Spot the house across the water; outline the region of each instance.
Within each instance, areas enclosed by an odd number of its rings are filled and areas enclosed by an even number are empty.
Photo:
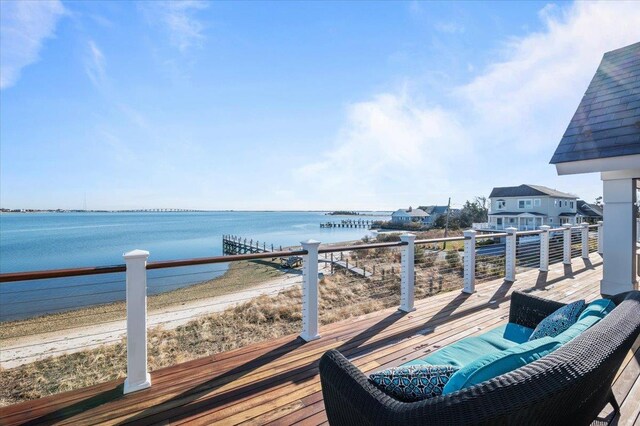
[[[399,224],[406,224],[414,222],[420,223],[424,223],[425,219],[429,217],[428,213],[421,209],[413,209],[411,206],[407,209],[399,209],[391,214],[391,219],[392,223]]]
[[[493,188],[490,197],[489,221],[488,228],[500,230],[512,227],[522,230],[535,230],[542,225],[559,226],[566,223],[576,224],[578,219],[577,206],[578,196],[539,185],[530,185],[525,184],[518,186]]]

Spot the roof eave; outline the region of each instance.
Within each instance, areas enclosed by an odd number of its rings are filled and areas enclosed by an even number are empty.
[[[640,154],[629,155],[592,159],[558,163],[555,164],[558,175],[564,175],[588,173],[629,170],[637,170],[640,174]]]

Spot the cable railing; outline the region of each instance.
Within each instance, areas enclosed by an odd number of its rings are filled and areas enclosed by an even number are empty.
[[[403,312],[413,311],[415,301],[451,289],[473,294],[476,283],[499,279],[514,280],[518,273],[535,269],[546,270],[549,264],[569,259],[598,251],[600,226],[579,226],[518,232],[513,228],[491,234],[466,231],[464,236],[417,240],[410,234],[399,236],[400,241],[367,242],[327,247],[311,240],[292,250],[147,263],[149,253],[138,250],[125,254],[125,265],[22,273],[0,274],[3,328],[0,337],[2,366],[9,371],[39,360],[51,370],[63,360],[69,371],[78,368],[77,376],[90,374],[82,369],[81,359],[111,357],[109,374],[101,377],[126,376],[125,393],[151,386],[148,372],[157,368],[298,332],[304,341],[319,338],[323,326],[346,318],[397,306]],[[285,268],[278,258],[300,257],[301,263]],[[51,334],[46,341],[41,340],[45,332]]]
[[[397,244],[380,246],[373,244],[368,244],[368,248],[362,248],[358,245],[335,247],[329,252],[322,252],[319,257],[319,266],[324,266],[324,272],[320,272],[318,301],[319,319],[321,325],[325,325],[351,317],[381,310],[392,306],[396,306],[400,303],[401,261],[401,249]]]
[[[531,232],[523,233],[517,236],[516,243],[516,272],[522,272],[533,269],[538,269],[540,266],[540,257],[541,252],[540,235],[542,231]]]

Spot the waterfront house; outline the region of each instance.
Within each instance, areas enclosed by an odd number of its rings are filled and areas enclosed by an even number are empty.
[[[430,206],[425,206],[420,208],[425,211],[429,216],[423,220],[424,224],[429,226],[433,226],[437,219],[442,216],[447,214],[448,211],[450,215],[455,215],[459,213],[460,209],[455,209],[445,205],[445,206],[432,205]]]
[[[583,200],[577,200],[577,214],[576,218],[578,223],[587,222],[585,223],[595,224],[603,219],[603,212],[602,207],[595,204],[590,204]]]
[[[604,222],[603,252],[605,257],[600,292],[611,295],[637,288],[638,276],[637,245],[637,211],[636,204],[640,187],[640,42],[605,54],[550,162],[555,165],[558,175],[589,173],[599,173],[603,182]]]
[[[530,185],[524,184],[518,186],[493,188],[490,197],[489,221],[488,225],[489,229],[496,229],[500,230],[512,227],[522,230],[533,230],[542,225],[559,226],[566,223],[576,224],[577,214],[577,196],[539,185]]]
[[[391,214],[391,222],[395,224],[419,223],[425,221],[425,219],[429,217],[428,213],[421,209],[413,209],[411,206],[407,209],[399,209]]]

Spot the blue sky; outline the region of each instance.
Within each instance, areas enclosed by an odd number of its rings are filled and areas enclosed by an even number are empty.
[[[592,200],[602,192],[598,175],[559,177],[548,162],[604,52],[640,41],[640,6],[633,2],[548,3],[544,2],[373,2],[31,2],[1,1],[0,204],[8,208],[82,208],[86,194],[88,208],[315,209],[392,209],[410,205],[444,203],[450,195],[455,206],[476,195],[488,195],[492,187],[532,183],[550,186]]]

